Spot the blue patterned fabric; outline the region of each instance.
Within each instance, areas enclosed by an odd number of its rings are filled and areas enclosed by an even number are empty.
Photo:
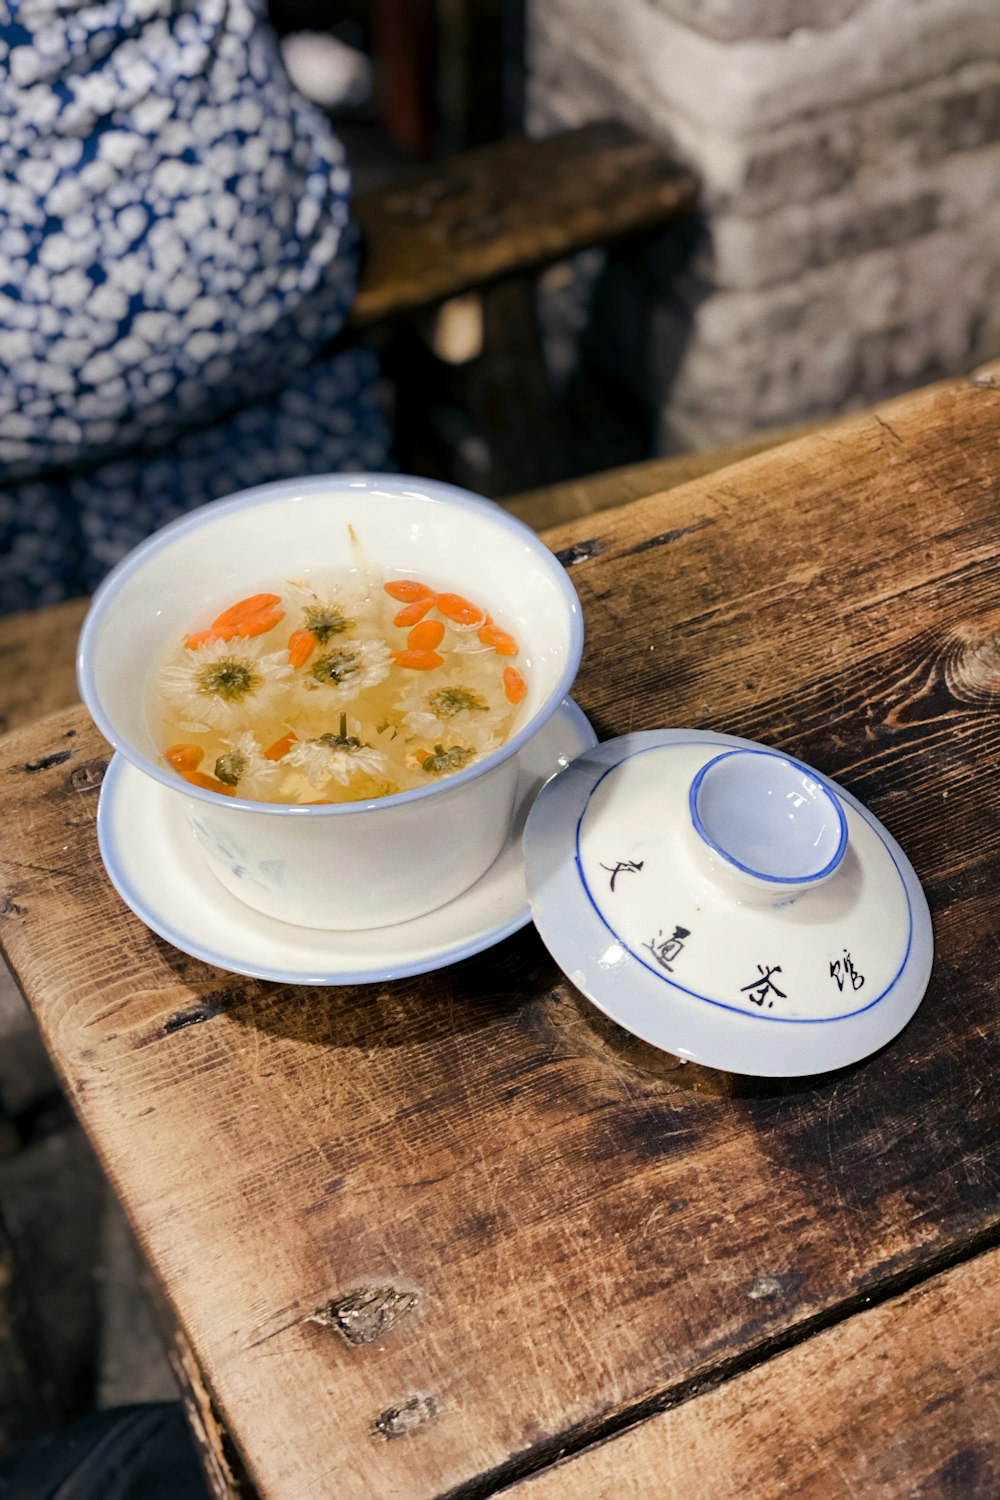
[[[291,89],[260,0],[0,0],[0,611],[29,608],[89,591],[130,547],[169,518],[239,487],[300,473],[388,466],[389,432],[371,353],[350,349],[318,361],[316,356],[341,329],[356,288],[358,245],[349,217],[350,177],[340,145],[323,115]]]

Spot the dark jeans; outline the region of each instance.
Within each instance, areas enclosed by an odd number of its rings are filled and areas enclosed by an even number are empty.
[[[0,1465],[0,1500],[211,1500],[180,1403],[168,1402],[126,1406],[88,1415],[64,1429],[41,1439]]]

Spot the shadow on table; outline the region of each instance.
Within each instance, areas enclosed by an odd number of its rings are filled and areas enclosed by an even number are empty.
[[[555,985],[561,976],[532,928],[507,939],[482,954],[428,974],[403,979],[352,986],[306,986],[240,978],[217,971],[157,938],[162,957],[183,983],[200,991],[198,1003],[166,1023],[170,1030],[224,1013],[231,1022],[289,1040],[318,1046],[369,1050],[432,1043],[452,1035],[474,1032],[520,1012],[528,999]],[[206,990],[205,975],[219,975],[219,990]]]
[[[369,1050],[428,1044],[490,1028],[502,1022],[533,1033],[553,1057],[591,1056],[617,1071],[638,1077],[652,1094],[687,1093],[716,1099],[764,1099],[806,1095],[830,1089],[861,1065],[801,1078],[762,1078],[727,1073],[685,1061],[636,1038],[608,1018],[568,981],[548,954],[534,928],[530,926],[479,955],[424,975],[378,983],[340,987],[289,985],[224,975],[219,990],[206,992],[203,981],[196,985],[202,994],[196,1006],[167,1022],[171,1030],[223,1013],[236,1024],[291,1041],[323,1047]],[[219,973],[162,942],[162,955],[186,985],[199,974]]]

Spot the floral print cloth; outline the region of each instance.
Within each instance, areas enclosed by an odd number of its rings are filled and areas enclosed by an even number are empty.
[[[291,89],[259,0],[0,0],[0,611],[29,608],[90,591],[112,565],[150,531],[196,505],[251,484],[300,473],[386,467],[390,440],[373,355],[359,348],[315,358],[341,329],[356,286],[358,246],[349,217],[350,178],[342,149],[322,114]]]

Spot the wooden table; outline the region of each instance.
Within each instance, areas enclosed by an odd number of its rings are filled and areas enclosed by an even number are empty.
[[[150,933],[116,898],[99,861],[93,822],[108,751],[78,707],[6,736],[0,747],[6,806],[0,865],[0,933],[70,1096],[134,1225],[210,1425],[217,1413],[213,1481],[219,1493],[240,1493],[240,1466],[268,1500],[516,1496],[521,1500],[681,1496],[995,1496],[1000,1490],[1000,1152],[998,1148],[1000,851],[1000,400],[996,366],[959,387],[916,395],[689,484],[549,533],[582,597],[589,639],[575,694],[602,737],[665,724],[715,728],[783,747],[843,782],[882,818],[910,854],[931,902],[938,951],[929,993],[908,1029],[878,1055],[834,1075],[774,1083],[684,1067],[620,1034],[574,992],[530,929],[477,958],[423,979],[346,989],[309,989],[239,979],[184,956]]]

